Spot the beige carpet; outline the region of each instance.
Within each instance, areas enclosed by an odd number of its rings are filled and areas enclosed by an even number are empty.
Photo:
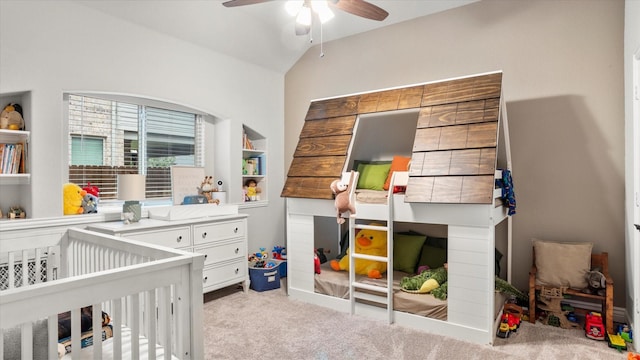
[[[519,330],[507,339],[498,338],[494,346],[478,345],[441,336],[436,334],[414,330],[359,316],[353,316],[288,298],[283,288],[262,292],[249,291],[247,295],[235,286],[205,295],[204,312],[204,337],[206,359],[254,359],[258,360],[279,359],[441,359],[492,359],[560,359],[593,360],[627,359],[627,354],[608,347],[605,341],[596,341],[586,338],[582,330],[566,330],[542,324],[523,323]]]

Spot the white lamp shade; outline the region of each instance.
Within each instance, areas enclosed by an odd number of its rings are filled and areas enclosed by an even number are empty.
[[[119,200],[141,200],[145,199],[145,175],[135,174],[120,174],[117,178],[117,196]]]

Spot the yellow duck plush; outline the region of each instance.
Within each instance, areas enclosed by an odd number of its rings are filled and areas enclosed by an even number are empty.
[[[87,192],[81,188],[76,184],[71,183],[67,183],[63,185],[63,211],[64,215],[70,215],[83,214],[84,210],[82,206],[82,201]]]
[[[364,254],[387,257],[387,233],[383,231],[366,229],[362,229],[356,234],[355,247],[357,254]],[[383,273],[387,271],[387,263],[363,259],[355,259],[355,273],[358,274],[366,275],[370,278],[381,278]],[[349,270],[349,253],[350,249],[348,249],[346,255],[338,261],[334,259],[329,263],[334,271]]]

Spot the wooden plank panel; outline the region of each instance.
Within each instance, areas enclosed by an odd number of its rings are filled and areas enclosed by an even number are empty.
[[[380,92],[373,92],[375,93],[363,94],[361,95],[359,100],[358,107],[358,114],[368,113],[372,113],[377,111],[378,103],[380,96]]]
[[[435,177],[411,177],[408,179],[407,186],[405,196],[405,202],[424,202],[428,203],[431,202],[431,196],[433,189],[434,181]]]
[[[420,107],[424,88],[424,86],[417,86],[411,87],[401,89],[401,93],[400,98],[398,104],[398,109],[404,109],[415,108]]]
[[[495,173],[496,165],[496,148],[481,148],[480,162],[478,172],[478,174],[483,175],[492,175]]]
[[[466,146],[468,148],[497,147],[497,122],[490,122],[486,123],[475,124],[469,125]]]
[[[312,102],[307,113],[305,120],[319,119],[336,117],[350,115],[356,115],[358,110],[359,95],[353,95],[353,96],[324,100]]]
[[[455,118],[455,124],[466,124],[483,122],[485,114],[485,103],[484,99],[479,101],[472,101],[468,102],[458,103],[457,110]]]
[[[417,124],[417,128],[424,128],[429,127],[429,124],[433,107],[429,106],[430,107],[425,107],[421,108],[419,112]]]
[[[492,204],[493,200],[494,177],[490,175],[483,176],[465,176],[463,179],[461,197],[460,202],[463,203]]]
[[[412,154],[412,157],[410,163],[409,175],[412,176],[420,176],[422,173],[423,166],[424,156],[426,153],[422,152],[417,152]]]
[[[487,99],[485,103],[485,107],[484,120],[487,121],[498,121],[499,111],[499,106],[500,100],[499,98],[495,98],[493,99]]]
[[[423,176],[438,176],[449,175],[449,169],[451,165],[451,161],[452,151],[434,151],[424,153],[424,160],[422,169],[421,174]]]
[[[473,95],[472,99],[480,99],[497,98],[501,96],[501,89],[502,73],[494,73],[496,74],[491,74],[480,76],[474,78],[473,87]]]
[[[475,78],[464,78],[466,79],[461,79],[449,81],[447,90],[446,99],[446,103],[452,103],[466,101],[473,99],[474,91],[474,86]]]
[[[324,156],[322,157],[298,157],[294,158],[289,169],[288,176],[303,177],[328,177],[341,178],[342,170],[347,156]]]
[[[333,194],[330,188],[330,184],[336,177],[290,177],[287,178],[280,197],[314,198],[315,199],[333,199]]]
[[[301,138],[340,135],[352,134],[354,125],[356,120],[356,115],[348,116],[325,119],[305,121],[299,137]]]
[[[439,146],[440,137],[442,128],[424,128],[422,129],[417,129],[414,141],[413,152],[437,150]]]
[[[442,177],[435,177],[432,195],[431,202],[438,203],[460,203],[463,179],[462,177],[454,176],[444,176]]]
[[[377,111],[380,112],[384,111],[397,110],[400,97],[402,92],[401,89],[397,89],[393,90],[389,90],[380,92],[380,96],[377,107]]]
[[[481,149],[472,149],[468,150],[460,150],[452,151],[451,158],[451,165],[449,169],[449,175],[477,175],[479,172],[479,168],[481,153]]]
[[[351,135],[343,135],[339,136],[330,136],[310,138],[304,138],[299,140],[294,156],[294,157],[315,156],[342,155],[346,156],[348,151],[349,146],[351,139]]]
[[[447,91],[448,83],[444,82],[428,84],[424,86],[422,99],[421,104],[422,107],[430,106],[435,105],[446,103],[447,95]]]
[[[462,149],[467,147],[468,141],[468,130],[469,130],[467,125],[456,126],[442,127],[438,148],[440,150]]]
[[[429,84],[425,85],[421,105],[422,107],[443,104],[500,97],[501,93],[501,83],[502,73],[483,75],[475,77],[459,79]]]
[[[455,122],[457,110],[457,104],[448,104],[444,105],[433,106],[432,109],[431,116],[428,123],[428,127],[434,127],[455,125]]]

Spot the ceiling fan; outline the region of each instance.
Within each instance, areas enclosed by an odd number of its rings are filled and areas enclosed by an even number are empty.
[[[287,1],[286,6],[288,12],[296,17],[296,35],[304,35],[310,32],[313,15],[312,12],[316,14],[322,24],[334,17],[331,8],[338,9],[357,16],[377,21],[382,21],[389,15],[387,11],[373,4],[363,0],[296,0],[292,1]],[[232,7],[257,4],[275,0],[230,0],[223,3],[224,7]]]

